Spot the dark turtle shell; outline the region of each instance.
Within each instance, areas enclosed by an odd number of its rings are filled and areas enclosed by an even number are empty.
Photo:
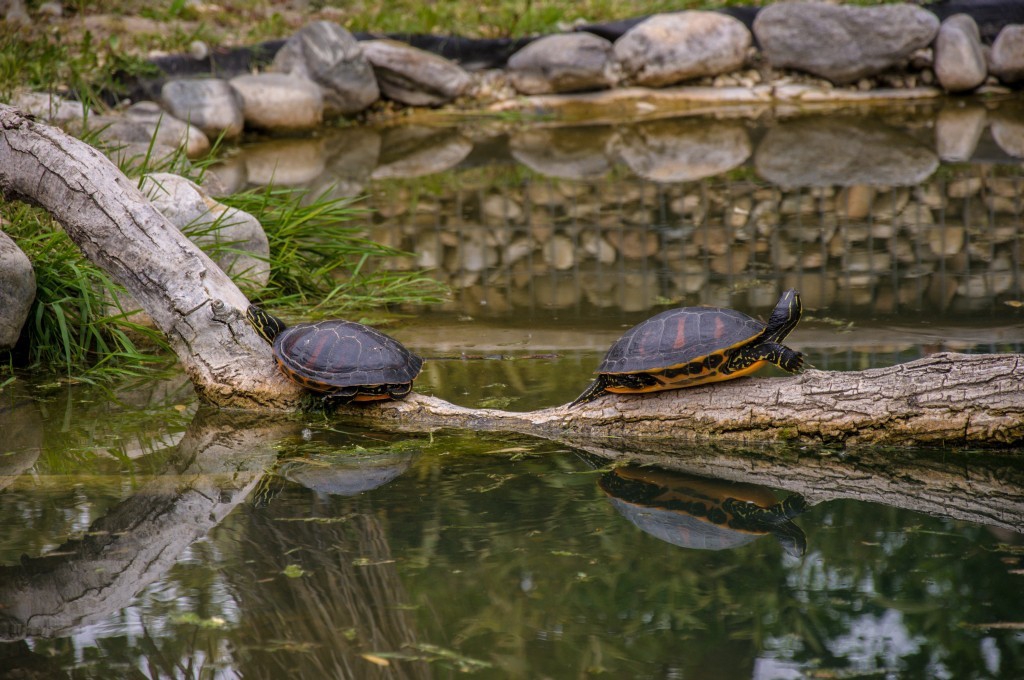
[[[370,327],[355,322],[342,320],[329,320],[316,323],[295,324],[278,333],[273,342],[274,355],[283,371],[291,378],[311,390],[330,393],[353,387],[403,385],[411,383],[420,372],[423,360],[394,339]]]
[[[739,347],[759,339],[765,330],[765,324],[735,310],[715,307],[686,307],[663,312],[633,327],[611,346],[597,370],[598,374],[623,374],[658,371],[682,367],[697,361],[692,372],[698,374],[713,367],[702,366],[699,362],[710,355]]]

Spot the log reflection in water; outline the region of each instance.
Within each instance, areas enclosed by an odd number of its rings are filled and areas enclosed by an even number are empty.
[[[964,453],[913,451],[901,456],[898,450],[874,447],[852,448],[831,455],[827,452],[814,453],[803,447],[716,445],[684,446],[661,442],[653,442],[641,448],[584,447],[588,453],[608,459],[655,465],[670,470],[781,489],[804,496],[810,504],[842,499],[882,504],[935,516],[965,521],[1024,533],[1024,471],[1015,454],[970,452]]]
[[[112,512],[94,522],[83,537],[69,540],[47,555],[23,558],[19,565],[0,565],[0,640],[15,640],[33,636],[57,636],[96,621],[127,605],[140,590],[162,576],[185,549],[224,519],[247,496],[276,458],[272,442],[294,424],[268,426],[265,419],[254,417],[230,418],[220,414],[201,414],[192,422],[175,455],[170,457],[163,473],[115,508]]]

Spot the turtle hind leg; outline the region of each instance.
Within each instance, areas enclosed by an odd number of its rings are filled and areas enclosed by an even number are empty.
[[[389,384],[387,387],[387,394],[394,400],[402,400],[412,392],[412,383],[405,383],[401,384]]]
[[[607,385],[607,378],[603,375],[599,375],[576,399],[569,404],[567,408],[573,408],[580,404],[587,403],[596,399],[600,396],[605,393],[605,389]]]

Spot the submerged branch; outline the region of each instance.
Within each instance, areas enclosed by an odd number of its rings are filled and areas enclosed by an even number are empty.
[[[449,428],[520,432],[569,442],[632,441],[687,441],[702,438],[738,440],[794,440],[837,443],[984,445],[1016,444],[1024,440],[1024,368],[1019,355],[936,355],[895,367],[848,373],[810,371],[793,378],[747,379],[651,395],[606,396],[573,409],[558,407],[527,413],[463,408],[429,396],[411,395],[406,401],[341,408],[338,415],[368,425],[414,431]],[[0,104],[0,189],[5,197],[37,203],[53,215],[85,254],[135,297],[167,337],[202,399],[218,406],[284,411],[301,408],[301,392],[277,371],[269,348],[243,317],[248,301],[228,277],[158,212],[127,178],[94,149],[57,129],[34,122],[12,108]]]

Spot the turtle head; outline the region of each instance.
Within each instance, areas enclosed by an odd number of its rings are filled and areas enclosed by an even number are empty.
[[[795,327],[799,321],[802,311],[802,306],[798,290],[790,289],[783,293],[776,305],[766,325],[766,331],[767,337],[776,342],[781,342]]]
[[[276,336],[283,331],[286,327],[285,323],[276,317],[266,312],[256,305],[250,305],[247,309],[246,316],[249,321],[257,332],[272,345]]]

